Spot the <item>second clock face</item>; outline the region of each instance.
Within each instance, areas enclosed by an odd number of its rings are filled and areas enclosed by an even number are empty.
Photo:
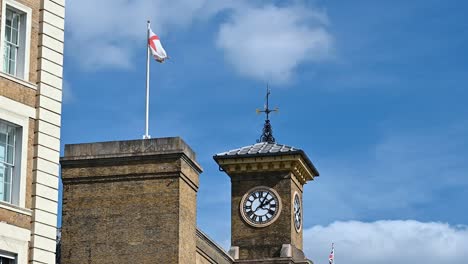
[[[281,206],[279,197],[277,193],[273,189],[266,187],[257,187],[248,191],[244,196],[241,202],[241,212],[242,216],[246,222],[253,226],[260,227],[266,226],[272,223],[278,216],[280,212]]]
[[[302,224],[302,211],[301,200],[298,193],[297,192],[294,194],[293,207],[293,211],[294,225],[296,229],[299,232],[301,230]]]

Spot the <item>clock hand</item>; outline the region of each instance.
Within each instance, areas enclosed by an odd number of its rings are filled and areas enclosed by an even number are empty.
[[[265,201],[266,200],[265,198],[263,203],[261,203],[261,208],[264,209],[265,209],[264,206],[268,205],[270,201],[274,200],[272,199],[270,199],[266,201],[266,204]]]
[[[261,208],[261,204],[258,206],[257,207],[254,211],[255,212],[259,209]]]
[[[263,201],[261,202],[260,203],[254,211],[255,212],[259,209],[263,207],[262,202],[263,204]]]
[[[256,212],[258,209],[262,208],[260,209],[264,209],[265,204],[266,206],[265,202],[266,198],[267,200],[267,196],[265,196],[262,201],[261,201],[259,205],[255,210],[254,212]]]
[[[261,203],[260,203],[259,207],[263,208],[263,206],[267,205],[265,203],[265,199],[266,201],[267,197],[266,195]]]

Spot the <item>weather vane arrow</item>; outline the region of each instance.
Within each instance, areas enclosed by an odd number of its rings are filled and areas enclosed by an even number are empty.
[[[270,90],[268,85],[267,84],[266,102],[263,110],[256,109],[257,114],[263,113],[267,114],[266,115],[265,123],[263,128],[263,132],[260,138],[257,142],[260,142],[275,143],[275,138],[273,137],[271,124],[269,118],[270,113],[274,112],[278,112],[280,110],[276,107],[275,109],[270,109],[269,106],[269,102]]]

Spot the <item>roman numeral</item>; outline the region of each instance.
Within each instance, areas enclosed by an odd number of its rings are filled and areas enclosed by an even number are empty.
[[[255,213],[251,210],[247,212],[248,217],[250,217]]]

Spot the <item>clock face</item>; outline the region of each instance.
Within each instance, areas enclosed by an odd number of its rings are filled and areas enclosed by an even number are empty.
[[[298,232],[301,230],[302,222],[302,207],[300,198],[298,193],[297,192],[294,194],[293,207],[294,213],[293,211],[294,225],[295,227]]]
[[[261,186],[252,189],[247,192],[244,196],[241,202],[240,208],[241,214],[245,221],[249,224],[256,227],[263,227],[268,225],[274,222],[279,215],[281,207],[279,196],[276,191],[270,188]]]

